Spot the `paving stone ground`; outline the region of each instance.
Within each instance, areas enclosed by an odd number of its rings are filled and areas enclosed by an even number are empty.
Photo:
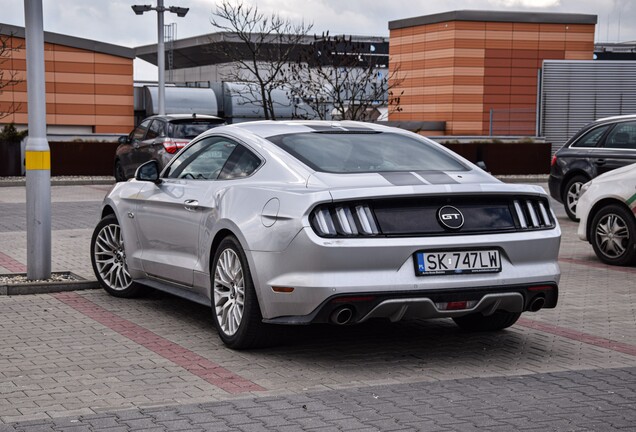
[[[636,368],[625,368],[474,379],[466,379],[391,385],[361,387],[339,391],[308,392],[296,395],[268,396],[230,401],[149,408],[0,425],[0,432],[86,431],[104,431],[108,432],[133,430],[156,431],[317,431],[493,431],[633,431],[636,414]]]
[[[458,430],[535,430],[590,431],[636,430],[636,267],[618,268],[599,264],[589,245],[576,239],[576,226],[557,208],[563,233],[560,261],[562,272],[559,307],[525,315],[515,327],[499,333],[470,334],[459,331],[449,320],[413,321],[391,324],[374,322],[352,327],[315,326],[289,329],[285,344],[269,349],[237,352],[225,348],[216,335],[208,308],[157,292],[135,300],[116,299],[99,290],[24,296],[0,296],[0,431],[100,430],[316,430]],[[86,278],[93,278],[87,249],[101,200],[109,186],[53,186],[53,271],[71,271]],[[0,187],[0,274],[15,272],[26,264],[26,245],[19,207],[24,200],[24,187]]]

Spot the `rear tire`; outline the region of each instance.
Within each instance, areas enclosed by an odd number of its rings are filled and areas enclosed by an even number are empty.
[[[238,240],[231,235],[221,241],[215,253],[211,268],[212,302],[213,317],[219,336],[225,345],[233,349],[244,349],[267,346],[272,343],[270,337],[273,330],[271,325],[264,324],[246,256]]]
[[[624,266],[636,262],[636,222],[633,214],[623,207],[615,204],[611,204],[603,208],[595,214],[592,220],[590,228],[590,241],[597,257],[603,262],[611,265]]]
[[[521,315],[521,312],[511,312],[499,310],[493,314],[488,316],[485,316],[480,313],[476,313],[460,317],[453,318],[457,326],[466,331],[496,331],[505,329],[515,324]]]
[[[143,287],[133,281],[127,269],[125,250],[121,228],[115,215],[111,214],[103,218],[97,225],[92,236],[91,243],[91,260],[93,269],[96,277],[102,287],[110,294],[116,297],[129,298],[138,296],[143,292]]]
[[[566,213],[569,218],[573,221],[577,222],[579,221],[576,217],[576,206],[578,202],[581,186],[589,181],[587,177],[580,175],[576,175],[568,181],[564,190],[563,195],[563,202]]]

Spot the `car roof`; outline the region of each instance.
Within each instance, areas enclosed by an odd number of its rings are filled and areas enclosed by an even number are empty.
[[[625,120],[629,120],[636,119],[636,114],[632,114],[628,115],[612,116],[609,117],[601,118],[595,121],[594,123],[598,123],[614,121]]]
[[[573,135],[566,141],[562,148],[564,149],[569,148],[575,143],[586,133],[590,130],[599,126],[610,124],[610,125],[615,122],[634,120],[636,120],[636,114],[630,114],[628,115],[612,116],[598,119],[594,121],[588,123],[583,126]]]
[[[266,138],[279,135],[300,133],[315,132],[353,133],[356,132],[367,133],[380,132],[396,132],[400,130],[388,127],[371,123],[352,121],[331,121],[309,120],[270,121],[257,121],[234,124],[227,127],[234,128],[239,128],[250,132],[262,138]]]
[[[168,120],[168,121],[175,120],[195,119],[200,120],[200,119],[207,120],[223,120],[219,117],[210,115],[198,114],[168,114],[166,115],[156,115],[148,118],[158,118]]]

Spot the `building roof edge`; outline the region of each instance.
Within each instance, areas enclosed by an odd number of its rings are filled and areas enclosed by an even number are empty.
[[[73,48],[82,49],[105,54],[131,59],[135,59],[135,50],[131,48],[93,40],[44,31],[44,42],[54,44],[72,47]],[[13,36],[21,38],[25,38],[25,29],[24,27],[0,23],[0,34],[7,36]]]
[[[473,10],[458,10],[454,11],[409,18],[391,21],[388,24],[389,30],[399,29],[416,26],[452,21],[467,21],[500,22],[538,23],[545,24],[597,24],[597,15],[583,14],[561,13],[529,12],[519,11],[515,12],[503,11]]]

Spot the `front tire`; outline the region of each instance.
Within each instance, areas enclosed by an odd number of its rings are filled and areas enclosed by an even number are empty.
[[[620,205],[612,204],[603,208],[594,215],[591,225],[590,238],[593,248],[598,258],[606,264],[622,266],[636,262],[636,224],[633,214]]]
[[[216,251],[211,269],[212,299],[213,318],[219,335],[225,345],[234,349],[244,349],[267,345],[269,341],[266,333],[268,326],[262,322],[262,317],[250,271],[245,254],[238,240],[231,235],[222,240]]]
[[[111,214],[103,218],[97,225],[93,233],[91,241],[91,260],[93,269],[97,279],[101,286],[110,294],[116,297],[131,298],[139,295],[142,291],[142,287],[133,282],[127,268],[124,243],[121,228],[115,215]]]
[[[581,188],[583,185],[589,181],[587,178],[581,175],[577,175],[570,179],[566,185],[563,195],[563,201],[566,213],[569,218],[573,221],[578,222],[578,220],[576,217],[576,206],[577,206]]]
[[[485,316],[480,313],[476,313],[460,317],[453,318],[457,326],[466,331],[498,331],[509,327],[516,323],[522,313],[499,310],[491,315]]]
[[[114,175],[116,182],[125,182],[127,179],[121,163],[119,159],[115,161],[114,171]]]

